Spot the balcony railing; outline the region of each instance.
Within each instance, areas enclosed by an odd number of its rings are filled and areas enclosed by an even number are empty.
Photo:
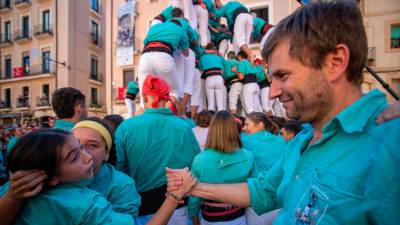
[[[4,101],[0,101],[0,109],[10,109],[11,107],[11,102]]]
[[[98,73],[100,74],[92,74],[90,75],[90,79],[93,80],[97,81],[102,82],[102,74]]]
[[[1,80],[15,79],[19,78],[36,76],[46,74],[55,74],[55,68],[54,68],[50,66],[50,68],[46,68],[41,64],[37,64],[39,65],[33,65],[26,67],[25,72],[24,70],[22,76],[17,76],[9,77],[1,76],[0,79]]]
[[[94,33],[90,33],[89,38],[90,43],[99,47],[100,48],[104,47],[103,46],[103,40],[99,35],[99,34]]]
[[[0,40],[0,45],[8,44],[12,44],[13,43],[12,38],[12,34],[10,33],[3,33],[2,35],[1,33]]]
[[[29,97],[27,96],[20,95],[22,96],[17,97],[17,103],[16,107],[19,108],[25,108],[30,107],[29,101]]]
[[[11,10],[12,8],[11,4],[11,0],[7,1],[8,0],[0,0],[0,11],[7,10]]]
[[[30,40],[32,39],[31,30],[27,30],[19,29],[21,30],[16,30],[14,33],[15,41],[18,42],[16,41]]]
[[[42,107],[51,106],[50,101],[48,96],[38,96],[37,99],[36,103],[37,102],[36,106],[37,104],[37,107]]]
[[[16,7],[24,5],[31,5],[31,0],[15,0],[15,5]]]
[[[39,36],[45,34],[53,35],[53,25],[47,24],[40,24],[35,26],[34,27],[34,34],[35,36]]]

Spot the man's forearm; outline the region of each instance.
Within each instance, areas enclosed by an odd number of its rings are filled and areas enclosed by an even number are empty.
[[[217,201],[223,202],[242,207],[250,207],[250,198],[247,183],[225,184],[218,184],[200,183],[200,182],[195,185],[190,194],[194,196]]]

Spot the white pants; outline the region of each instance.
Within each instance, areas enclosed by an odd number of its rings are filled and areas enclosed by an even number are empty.
[[[191,98],[191,106],[198,106],[198,111],[200,111],[204,109],[203,100],[204,91],[202,85],[201,73],[200,72],[198,69],[195,69],[194,83],[193,90],[193,94]]]
[[[153,19],[151,22],[150,27],[151,27],[157,24],[164,23],[160,20],[158,19]]]
[[[267,32],[262,38],[260,42],[260,47],[259,45],[260,50],[263,50],[265,43],[270,35],[272,34],[275,29],[275,27],[271,27]]]
[[[181,207],[183,208],[176,209],[173,213],[169,220],[168,225],[187,225],[189,220],[188,221],[188,216],[187,207]],[[145,225],[150,221],[154,214],[149,215],[141,216],[140,216],[135,219],[135,224],[138,225]]]
[[[232,110],[237,110],[237,107],[238,101],[243,89],[243,83],[239,82],[232,84],[230,88],[229,95],[229,109]]]
[[[250,14],[244,13],[240,13],[236,18],[234,25],[234,31],[233,40],[234,50],[237,54],[240,50],[240,47],[246,44],[249,45],[250,41],[251,34],[253,27],[253,18]]]
[[[225,55],[228,49],[229,45],[228,41],[227,39],[223,39],[219,44],[219,45],[218,49],[219,47],[218,53],[219,51],[220,56],[225,57]]]
[[[161,52],[149,52],[142,54],[139,60],[138,69],[138,74],[139,88],[141,92],[142,90],[143,83],[147,75],[155,75],[159,76],[166,81],[170,86],[171,90],[170,95],[176,97],[178,96],[178,79],[176,75],[176,68],[173,57],[167,53]],[[143,98],[142,93],[140,97],[141,98],[140,105],[142,107],[144,107]]]
[[[271,100],[269,100],[269,87],[265,87],[260,90],[260,99],[262,110],[265,112],[272,111],[273,101]]]
[[[243,86],[244,109],[245,110],[247,114],[254,112],[259,112],[261,111],[260,98],[260,91],[259,87],[257,83],[248,83]]]
[[[202,218],[201,219],[200,224],[203,225],[247,225],[246,220],[246,216],[242,216],[236,219],[231,221],[219,222],[211,222],[207,221]]]
[[[194,81],[196,73],[195,72],[195,56],[194,52],[190,49],[189,50],[189,55],[188,57],[184,57],[184,73],[183,75],[184,79],[183,92],[187,94],[192,95],[193,93],[193,89]]]
[[[261,215],[257,215],[253,209],[251,208],[246,208],[246,212],[247,222],[248,225],[272,225],[274,221],[278,215],[280,209],[278,209],[265,213]]]
[[[173,55],[174,60],[176,67],[176,74],[178,85],[178,96],[179,98],[183,98],[184,90],[184,80],[185,64],[185,57],[182,55],[180,50],[176,50]],[[156,60],[158,59],[153,59]]]
[[[193,2],[192,0],[171,0],[170,3],[173,7],[177,7],[183,10],[184,16],[188,21],[190,25],[193,29],[196,29],[198,24],[197,18],[195,12]]]
[[[128,98],[125,98],[125,103],[127,111],[127,113],[128,117],[126,118],[129,118],[134,116],[136,111],[136,105],[135,100],[132,100]]]
[[[273,101],[273,105],[272,107],[274,116],[281,117],[286,117],[285,109],[283,108],[282,103],[278,100],[280,99],[276,98],[271,101]]]
[[[219,76],[211,76],[206,78],[205,85],[207,98],[208,106],[208,110],[214,110],[214,112],[217,108],[217,111],[224,110],[226,109],[226,99],[224,98],[227,94],[224,94],[224,89],[225,89],[223,77],[218,75]]]
[[[202,8],[200,5],[195,5],[194,8],[197,16],[199,28],[200,44],[202,46],[206,46],[209,42],[209,36],[208,32],[209,32],[208,28],[208,24],[209,14],[207,10],[207,9]]]

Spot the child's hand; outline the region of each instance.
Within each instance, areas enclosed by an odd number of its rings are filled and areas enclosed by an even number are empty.
[[[6,198],[7,197],[13,200],[20,200],[31,197],[35,196],[42,190],[43,186],[43,181],[48,177],[43,171],[31,170],[21,170],[23,171],[18,171],[10,175],[10,184],[9,189],[6,194]]]

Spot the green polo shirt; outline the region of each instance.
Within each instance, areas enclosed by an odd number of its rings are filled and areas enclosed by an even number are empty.
[[[254,17],[253,22],[253,29],[252,34],[251,34],[254,39],[256,39],[260,38],[261,32],[266,23],[267,22],[262,19],[258,17]]]
[[[224,59],[220,56],[216,54],[204,54],[199,60],[199,70],[201,71],[205,71],[213,68],[217,68],[223,70],[224,68]]]
[[[224,65],[224,76],[226,79],[233,78],[237,76],[236,73],[232,72],[232,68],[236,67],[238,65],[238,61],[236,59],[233,59],[229,60],[225,60]]]
[[[33,225],[54,224],[64,225],[75,224],[105,224],[135,224],[133,217],[128,214],[120,213],[115,212],[106,198],[97,192],[88,188],[82,183],[77,183],[63,184],[41,192],[36,196],[25,201],[24,205],[19,213],[19,215],[16,219],[14,224],[18,225],[27,224]]]
[[[185,29],[182,27],[170,21],[167,21],[164,23],[157,24],[151,27],[148,32],[144,41],[144,45],[146,45],[150,42],[155,41],[159,41],[167,43],[172,47],[174,52],[178,47],[183,50],[190,48],[189,47],[189,43],[187,34]]]
[[[133,95],[137,95],[137,94],[139,91],[138,83],[135,81],[131,81],[128,83],[127,92],[127,93]]]
[[[255,68],[251,65],[250,61],[246,60],[240,60],[237,66],[237,69],[238,73],[242,73],[245,77],[246,76],[249,74],[253,74],[257,75],[257,72]]]
[[[137,190],[140,193],[160,187],[166,184],[165,167],[176,168],[190,167],[195,155],[200,152],[199,146],[190,126],[183,120],[179,117],[173,114],[170,109],[163,108],[157,109],[146,109],[144,114],[125,120],[117,129],[115,136],[117,159],[117,169],[126,173],[135,180]]]
[[[228,3],[224,5],[219,9],[216,10],[214,14],[214,16],[215,18],[224,17],[227,19],[228,27],[232,27],[234,25],[235,21],[233,21],[233,15],[236,9],[242,7],[246,8],[244,5],[238,2],[228,2]]]
[[[66,120],[58,119],[57,121],[56,119],[55,126],[54,125],[53,129],[60,129],[66,131],[71,132],[72,128],[76,125],[74,123]]]
[[[101,167],[99,172],[93,178],[89,184],[88,187],[96,191],[105,196],[107,200],[111,203],[112,207],[115,212],[124,213],[131,215],[132,217],[136,217],[138,214],[138,210],[140,205],[141,199],[135,187],[135,183],[133,179],[125,174],[121,172],[116,170],[111,164],[105,162]]]
[[[254,170],[254,157],[252,153],[244,149],[240,149],[231,153],[224,153],[207,147],[203,152],[196,156],[192,165],[192,173],[200,182],[215,183],[233,183],[244,182],[248,178],[253,176]],[[189,215],[192,216],[196,215],[199,210],[199,206],[202,198],[194,197],[190,197],[188,205]]]
[[[266,174],[260,174],[258,178],[249,179],[248,183],[251,205],[258,214],[264,213],[275,208],[283,207],[274,223],[275,225],[286,224],[355,224],[359,225],[368,224],[399,224],[400,220],[399,207],[400,209],[400,149],[399,145],[400,129],[400,118],[394,119],[378,126],[374,121],[387,105],[385,95],[377,90],[373,90],[359,99],[343,110],[329,122],[322,129],[323,137],[313,144],[308,144],[313,136],[313,129],[309,127],[304,129],[292,140],[288,144],[282,159]]]
[[[274,164],[279,161],[283,154],[286,147],[286,141],[280,136],[275,135],[265,130],[249,135],[243,134],[241,136],[243,147],[247,150],[253,152],[255,160],[256,167],[258,171],[266,172],[271,169]]]
[[[170,6],[168,7],[161,12],[160,15],[162,15],[165,19],[166,20],[172,19],[173,15],[172,17],[172,12],[173,8],[174,7]]]

